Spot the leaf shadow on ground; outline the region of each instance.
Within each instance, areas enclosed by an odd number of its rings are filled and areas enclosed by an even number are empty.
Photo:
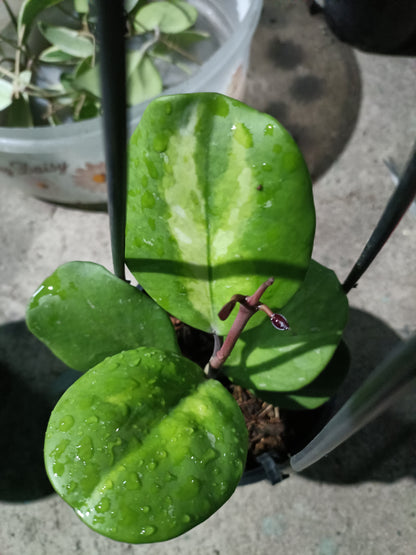
[[[353,484],[368,481],[392,482],[410,476],[416,479],[416,405],[414,401],[416,391],[413,389],[377,418],[337,448],[326,457],[301,473],[303,477],[328,483]],[[371,372],[402,339],[382,321],[361,310],[352,309],[344,336],[351,353],[351,366],[348,376],[335,401],[334,411],[338,410],[357,389]]]
[[[53,492],[44,468],[43,457],[44,435],[51,410],[60,394],[66,388],[61,379],[73,372],[62,363],[41,343],[29,332],[24,321],[18,321],[0,326],[0,500],[12,502],[30,501],[41,498]]]

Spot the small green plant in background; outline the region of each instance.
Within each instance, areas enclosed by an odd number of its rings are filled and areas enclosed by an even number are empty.
[[[207,518],[231,496],[244,471],[248,442],[244,418],[235,400],[220,381],[207,376],[201,368],[181,354],[169,315],[216,338],[222,346],[207,360],[208,376],[215,372],[252,391],[262,399],[273,399],[281,408],[317,408],[336,392],[344,376],[343,368],[326,369],[340,342],[347,318],[349,303],[334,273],[311,259],[315,221],[312,187],[306,165],[294,141],[276,120],[224,95],[202,93],[166,97],[151,102],[129,144],[129,188],[127,201],[126,264],[145,293],[92,262],[70,262],[60,267],[39,288],[28,305],[27,322],[30,330],[70,367],[85,372],[63,395],[52,412],[45,439],[45,467],[53,486],[89,527],[110,538],[131,543],[163,541],[183,533]]]
[[[10,25],[0,33],[0,107],[3,126],[21,127],[49,124],[53,125],[70,120],[77,121],[99,116],[101,109],[101,95],[99,83],[99,46],[96,42],[96,28],[97,20],[93,4],[87,0],[25,0],[16,16],[5,0],[4,5],[10,17]],[[207,33],[195,27],[198,16],[196,8],[183,0],[125,0],[126,19],[128,104],[132,106],[160,94],[164,87],[165,68],[175,66],[186,76],[198,62],[193,53],[193,44],[208,37]]]

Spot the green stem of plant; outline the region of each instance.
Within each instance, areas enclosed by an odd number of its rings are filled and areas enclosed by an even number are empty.
[[[77,119],[79,118],[79,115],[85,103],[86,98],[86,94],[81,94],[74,108],[74,118]]]
[[[44,98],[59,98],[67,95],[67,93],[57,92],[56,93],[52,92],[48,92],[43,89],[32,84],[28,83],[25,87],[25,92],[31,96],[34,96]],[[15,79],[15,74],[12,72],[0,66],[0,73],[8,77],[14,81]]]
[[[19,47],[17,43],[18,42],[12,41],[13,40],[7,38],[2,35],[0,35],[0,40],[4,42],[13,48],[16,49]]]
[[[20,71],[21,57],[21,52],[23,48],[23,39],[25,31],[25,25],[23,25],[20,30],[17,37],[18,47],[16,50],[15,57],[14,77],[13,84],[14,89],[13,94],[18,93],[18,80]]]
[[[171,41],[169,41],[166,37],[160,36],[159,41],[170,49],[174,51],[175,51],[188,60],[198,65],[201,65],[201,62],[196,58],[189,53],[184,50]]]

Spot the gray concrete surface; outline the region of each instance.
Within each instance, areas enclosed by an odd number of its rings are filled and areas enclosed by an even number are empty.
[[[92,260],[111,268],[108,221],[105,213],[66,209],[39,201],[5,187],[0,181],[0,225],[1,229],[0,286],[0,346],[7,371],[0,376],[1,403],[0,476],[0,555],[102,555],[125,554],[262,555],[270,552],[285,555],[413,555],[416,551],[416,407],[414,391],[326,458],[308,470],[275,486],[262,482],[238,488],[230,500],[207,521],[180,538],[162,544],[134,546],[111,541],[90,531],[61,499],[49,491],[39,464],[38,440],[48,403],[42,392],[62,370],[24,331],[23,321],[26,302],[41,281],[61,263],[72,260]],[[378,56],[349,51],[340,56],[340,48],[319,19],[314,20],[315,32],[306,50],[316,55],[287,66],[276,65],[264,25],[273,25],[266,11],[262,31],[256,35],[248,92],[275,90],[276,82],[316,73],[312,62],[319,54],[323,39],[335,52],[336,63],[356,64],[356,108],[345,108],[351,100],[350,78],[345,77],[335,95],[332,83],[318,119],[309,96],[297,98],[303,111],[305,157],[326,162],[316,164],[315,195],[317,215],[315,258],[333,268],[343,280],[360,252],[394,187],[383,161],[391,156],[401,167],[410,153],[416,134],[416,59]],[[416,215],[407,212],[386,246],[349,297],[352,311],[345,337],[352,351],[351,372],[338,402],[352,392],[380,359],[399,341],[409,336],[416,326]],[[285,104],[290,129],[293,89],[287,87],[275,100]],[[302,39],[310,30],[280,40],[303,46]],[[325,94],[325,67],[319,67],[322,89]],[[288,21],[292,17],[290,3],[282,2]],[[262,62],[275,69],[259,75]],[[342,124],[342,114],[349,114],[349,124]],[[331,147],[343,135],[332,152]]]

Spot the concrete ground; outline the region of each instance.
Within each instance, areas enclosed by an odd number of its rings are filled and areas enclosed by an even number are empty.
[[[63,262],[79,259],[96,261],[111,269],[108,223],[106,213],[68,209],[39,201],[6,187],[0,182],[1,255],[0,260],[0,345],[2,365],[0,379],[0,555],[106,555],[125,554],[262,555],[268,553],[287,555],[413,555],[416,551],[416,407],[414,391],[312,468],[273,486],[265,482],[239,487],[230,500],[210,519],[181,537],[162,544],[135,546],[114,542],[91,532],[62,500],[52,493],[44,477],[41,461],[42,435],[48,411],[44,392],[63,369],[25,330],[23,322],[26,302],[43,279]],[[384,162],[391,157],[402,168],[416,137],[416,59],[378,56],[353,51],[335,41],[320,18],[310,18],[303,8],[287,2],[268,2],[254,43],[247,101],[280,117],[296,137],[313,172],[317,219],[315,258],[334,269],[341,280],[346,277],[380,215],[394,187]],[[396,343],[410,336],[416,326],[416,214],[409,210],[385,247],[349,297],[352,310],[345,336],[352,353],[351,372],[339,401],[348,396]]]

